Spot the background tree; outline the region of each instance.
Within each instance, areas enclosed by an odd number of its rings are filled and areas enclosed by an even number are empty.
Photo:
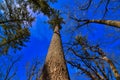
[[[14,56],[8,55],[6,56],[1,56],[0,59],[0,64],[1,62],[0,67],[1,67],[0,70],[0,80],[17,80],[15,79],[19,80],[18,75],[18,67],[17,69],[18,66],[17,65],[21,58],[21,56],[19,55],[12,57]]]
[[[80,70],[80,73],[78,74],[85,74],[89,78],[93,80],[100,80],[98,79],[102,80],[106,79],[107,80],[111,80],[115,78],[117,79],[115,80],[119,80],[120,78],[119,69],[116,68],[116,65],[119,66],[119,64],[115,62],[119,62],[113,59],[115,58],[109,58],[105,52],[103,52],[103,49],[102,51],[100,47],[99,49],[99,45],[94,46],[92,45],[90,46],[86,39],[84,38],[86,37],[78,36],[77,35],[76,40],[73,44],[69,44],[72,45],[67,48],[69,54],[73,53],[71,54],[74,56],[70,57],[69,58],[67,62],[79,70]]]
[[[17,1],[13,0],[1,0],[0,3],[0,30],[1,28],[0,37],[0,54],[3,54],[8,52],[11,47],[15,52],[18,48],[19,51],[24,45],[25,47],[25,42],[28,42],[30,34],[29,28],[33,25],[31,25],[33,20],[34,20],[34,18],[30,12],[30,8],[35,12],[43,12],[45,15],[50,16],[52,9],[49,5],[48,3],[52,2],[56,2],[56,0],[45,0],[47,1],[43,0],[37,0],[39,1],[30,0],[15,0]]]
[[[116,1],[110,0],[101,0],[97,1],[93,0],[80,0],[82,1],[76,0],[78,1],[73,1],[71,5],[70,4],[68,5],[67,6],[68,9],[65,8],[64,14],[65,12],[67,17],[68,15],[68,20],[66,19],[68,21],[65,21],[67,26],[69,23],[69,27],[66,30],[70,36],[70,40],[65,42],[69,42],[64,47],[66,46],[68,50],[65,49],[66,55],[66,59],[71,61],[68,61],[68,63],[80,70],[81,75],[83,73],[84,73],[90,77],[92,77],[89,79],[94,79],[96,78],[97,80],[100,79],[112,80],[112,78],[115,78],[118,80],[119,72],[119,65],[113,60],[116,58],[110,56],[111,54],[116,56],[117,58],[117,50],[119,53],[119,45],[116,45],[114,44],[120,39],[118,35],[120,34],[119,29],[119,17],[118,19],[119,12],[116,12],[120,9],[118,6],[120,5],[119,1],[115,0]],[[79,45],[85,45],[83,46],[78,46],[78,43],[74,43],[74,40],[76,35],[79,35],[86,36],[87,42],[84,42],[86,40],[81,40],[85,43]],[[98,53],[103,53],[107,60],[103,60],[101,54]],[[88,42],[92,46],[86,47],[85,46]],[[116,75],[114,73],[114,71],[117,73],[117,78]],[[109,75],[108,73],[109,70],[111,72]],[[106,72],[105,72],[103,68],[105,68]],[[112,74],[112,77],[110,77],[110,74]],[[90,48],[93,46],[92,50]],[[111,66],[115,66],[113,67],[111,69]],[[119,62],[119,59],[116,61]],[[104,67],[99,67],[99,66],[103,66]],[[107,77],[105,74],[108,74]],[[113,44],[114,46],[113,48],[112,46]],[[110,48],[111,45],[112,48]],[[93,73],[94,75],[94,76],[92,75]],[[100,63],[102,64],[97,64]],[[74,4],[74,8],[73,6]],[[69,5],[69,9],[68,7]],[[117,43],[119,44],[119,42]],[[113,70],[114,68],[115,70]],[[113,27],[110,27],[111,26]],[[98,45],[100,46],[97,46]],[[94,51],[95,50],[97,51]],[[112,63],[109,63],[110,62]]]
[[[2,54],[7,53],[10,48],[13,48],[14,50],[19,49],[19,50],[23,47],[21,46],[25,46],[25,43],[23,42],[27,42],[29,39],[30,34],[29,30],[29,26],[31,26],[31,22],[33,21],[33,17],[31,15],[28,11],[28,8],[26,8],[27,6],[25,2],[24,4],[24,1],[19,0],[13,1],[15,0],[1,0],[0,5],[0,11],[1,9],[0,13],[1,17],[0,15],[0,30],[1,28],[0,37],[0,54]]]
[[[53,3],[57,2],[57,0],[36,0],[38,1],[32,0],[27,0],[28,3],[30,7],[33,11],[33,12],[37,12],[38,13],[42,12],[49,17],[53,14],[51,13],[55,11],[53,9],[49,4],[50,2]]]
[[[37,58],[33,59],[32,63],[30,62],[29,61],[26,65],[26,73],[27,79],[25,80],[39,80],[39,78],[42,72],[42,68],[41,63],[39,59],[40,58]]]
[[[118,41],[120,37],[119,36],[119,28],[115,28],[115,27],[119,27],[119,16],[119,6],[120,4],[118,0],[98,0],[100,1],[92,0],[77,0],[71,2],[73,3],[68,5],[70,6],[69,10],[66,10],[66,8],[61,8],[64,9],[66,14],[62,14],[65,20],[67,15],[69,19],[69,21],[65,21],[67,26],[69,27],[64,27],[67,31],[65,32],[69,32],[66,38],[67,38],[66,41],[74,44],[74,37],[79,34],[83,36],[85,36],[88,41],[83,44],[79,44],[79,43],[75,44],[75,48],[73,50],[73,46],[66,45],[70,48],[68,48],[69,53],[67,53],[67,50],[65,50],[67,55],[66,56],[67,61],[68,59],[68,63],[75,67],[77,67],[80,71],[85,73],[89,78],[95,79],[111,79],[118,76],[119,78],[119,71],[118,69],[119,65],[115,65],[117,64],[109,57],[112,53],[112,51],[115,53],[119,52],[119,43]],[[17,49],[21,49],[23,45],[24,47],[24,42],[27,42],[29,39],[30,31],[29,33],[29,28],[28,28],[33,20],[32,15],[31,17],[30,12],[31,10],[38,14],[42,12],[51,20],[48,22],[54,25],[55,22],[55,26],[51,26],[53,27],[53,30],[55,28],[56,24],[58,24],[59,20],[55,20],[59,18],[53,18],[55,17],[51,15],[54,13],[54,9],[50,6],[52,2],[56,2],[56,0],[36,0],[38,1],[32,0],[24,0],[26,1],[20,0],[3,0],[3,1],[0,8],[1,8],[1,15],[0,20],[1,28],[0,37],[0,53],[2,54],[7,52],[12,48]],[[82,55],[75,54],[78,52],[82,53]],[[106,27],[106,25],[110,26],[114,26],[112,27]],[[59,33],[59,30],[54,32]],[[61,17],[60,22],[63,21]],[[76,59],[80,60],[80,62],[76,62],[78,61]],[[72,39],[68,38],[69,35]],[[67,58],[69,57],[71,58],[70,60]],[[82,66],[78,66],[80,65],[84,65],[84,67]],[[88,43],[90,44],[88,46],[87,42]],[[107,73],[110,71],[110,74]],[[94,23],[99,23],[99,26],[98,24]],[[81,41],[85,41],[84,39]],[[74,56],[70,56],[74,54]],[[78,41],[76,42],[79,42],[79,38]],[[72,27],[71,25],[72,22]],[[104,26],[102,25],[105,24]],[[113,54],[116,55],[118,54]],[[93,74],[95,75],[90,75]]]
[[[108,14],[108,9],[107,11],[108,5],[112,2],[110,0],[104,1],[106,0],[101,0],[101,2],[97,1],[99,2],[95,1],[91,0],[87,1],[88,0],[84,1],[78,1],[77,5],[78,4],[81,6],[75,5],[77,6],[73,5],[75,6],[75,10],[70,8],[70,12],[69,13],[68,11],[69,15],[67,13],[67,17],[68,15],[72,21],[73,20],[74,23],[75,21],[74,25],[78,28],[75,29],[77,30],[76,32],[74,28],[73,32],[74,30],[75,34],[77,34],[80,32],[77,33],[78,30],[79,32],[81,28],[82,31],[81,26],[83,26],[84,24],[93,23],[93,22],[96,23],[94,22],[110,25],[111,26],[120,27],[118,25],[116,26],[116,25],[112,23],[112,25],[108,24],[108,21],[106,20],[98,20],[101,19],[105,19],[106,17],[107,12]],[[104,15],[97,14],[97,17],[99,15],[99,19],[93,17],[93,19],[94,19],[96,20],[91,20],[91,17],[87,14],[91,14],[90,11],[93,7],[94,9],[97,4],[98,9],[100,6],[100,5],[104,4],[105,2],[106,7],[105,5],[105,10],[103,14],[104,14]],[[45,8],[52,11],[51,14],[53,11],[52,7],[51,10],[49,7]],[[109,21],[111,24],[111,22],[115,22],[116,23],[117,22],[118,23],[120,22],[114,21]],[[35,7],[35,10],[38,11],[37,7]],[[97,11],[98,10],[99,12],[99,9],[96,10],[96,9],[93,10]],[[115,7],[113,4],[112,8]],[[39,8],[38,6],[39,10],[42,10]],[[81,13],[78,12],[82,11],[81,12]],[[91,12],[94,13],[94,11]],[[40,3],[39,6],[41,5]],[[103,79],[103,78],[99,78],[102,79]],[[93,3],[95,2],[95,4]],[[101,7],[100,9],[102,9]],[[71,28],[73,29],[73,27]],[[100,75],[98,76],[100,77]],[[114,29],[113,30],[114,32]]]

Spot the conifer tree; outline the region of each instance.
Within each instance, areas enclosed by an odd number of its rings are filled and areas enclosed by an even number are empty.
[[[54,13],[51,17],[49,22],[51,25],[54,32],[53,35],[49,48],[48,53],[46,57],[46,60],[44,65],[42,74],[40,78],[40,80],[70,80],[69,77],[66,65],[65,57],[64,56],[64,52],[62,46],[61,36],[60,34],[61,24],[63,23],[63,19],[60,17],[59,12],[60,11],[58,11]]]
[[[24,45],[25,47],[25,42],[28,42],[29,40],[30,33],[29,28],[31,26],[32,22],[34,19],[34,18],[30,12],[29,10],[31,9],[35,12],[43,12],[46,16],[50,16],[52,9],[49,5],[48,3],[50,2],[54,2],[57,0],[51,0],[53,1],[49,0],[1,0],[0,3],[0,31],[1,29],[0,34],[0,54],[4,54],[8,53],[11,48],[15,50],[13,51],[20,50]]]

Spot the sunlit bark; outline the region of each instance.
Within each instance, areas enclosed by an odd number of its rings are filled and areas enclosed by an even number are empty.
[[[67,69],[65,60],[63,51],[62,46],[60,35],[59,30],[60,27],[58,26],[56,26],[54,30],[54,32],[51,43],[50,44],[50,45],[46,59],[42,74],[40,80],[71,80],[69,78]]]
[[[108,20],[88,20],[88,23],[94,23],[105,24],[106,25],[115,27],[120,28],[120,21]]]
[[[69,17],[72,19],[78,22],[85,22],[84,25],[87,24],[91,23],[95,23],[102,24],[115,27],[118,28],[120,28],[120,21],[112,20],[96,20],[92,19],[94,20],[88,20],[90,19],[84,20],[78,19],[74,17]],[[82,24],[82,26],[83,26],[83,25]]]

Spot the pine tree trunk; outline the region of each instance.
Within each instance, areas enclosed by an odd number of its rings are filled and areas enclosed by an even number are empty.
[[[63,51],[62,46],[60,35],[59,30],[59,26],[56,26],[54,30],[54,32],[51,43],[50,44],[50,45],[46,59],[43,70],[40,80],[70,80],[69,77],[67,69],[65,60]]]

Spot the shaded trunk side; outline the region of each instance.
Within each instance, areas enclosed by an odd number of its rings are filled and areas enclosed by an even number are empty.
[[[69,77],[67,69],[65,60],[63,51],[62,46],[60,35],[59,30],[59,26],[56,26],[54,32],[50,45],[46,59],[44,66],[42,75],[41,76],[40,80],[70,80]]]

